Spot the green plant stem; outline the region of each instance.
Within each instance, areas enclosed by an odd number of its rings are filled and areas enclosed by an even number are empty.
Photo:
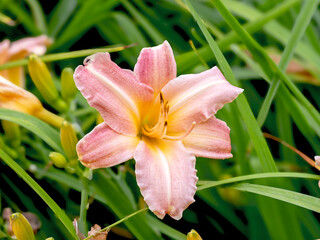
[[[17,163],[1,149],[0,150],[0,158],[12,169],[39,195],[51,209],[56,215],[60,220],[72,236],[74,240],[75,239],[78,240],[72,223],[65,213],[56,203],[46,192],[46,191],[42,189],[40,185],[36,182],[20,167],[18,163]]]
[[[306,98],[294,84],[281,70],[272,60],[264,50],[239,23],[223,4],[220,0],[212,1],[214,5],[229,25],[239,36],[244,44],[245,44],[263,70],[270,79],[273,79],[278,76],[280,80],[282,80],[306,109],[314,119],[320,127],[320,114]]]
[[[40,56],[40,59],[44,62],[49,62],[62,60],[75,58],[84,57],[100,52],[115,52],[123,50],[130,47],[135,46],[133,45],[124,46],[120,45],[114,45],[106,48],[98,48],[92,49],[80,50],[68,52],[52,54],[48,54],[43,56]],[[23,60],[19,60],[6,63],[7,64],[0,65],[0,70],[2,70],[19,66],[26,66],[28,63],[28,59],[21,59]]]
[[[273,178],[285,177],[288,178],[300,178],[309,179],[320,180],[320,176],[318,175],[306,173],[290,172],[279,172],[275,173],[266,173],[252,174],[240,176],[235,177],[218,181],[199,181],[198,184],[202,186],[197,187],[197,191],[200,191],[206,189],[223,185],[243,181],[258,179]]]
[[[148,210],[148,208],[143,208],[145,209],[141,209],[127,216],[112,224],[100,230],[99,232],[109,231],[111,228],[119,224],[136,215],[140,213]],[[95,236],[93,235],[91,236],[89,236],[83,240],[87,240]]]
[[[87,213],[88,198],[89,192],[89,181],[86,177],[82,177],[81,180],[81,188],[82,186],[81,195],[81,201],[80,210],[79,227],[80,231],[87,234],[88,230],[86,221]]]
[[[316,9],[319,1],[307,0],[304,5],[298,16],[292,31],[291,30],[291,35],[281,57],[281,59],[278,65],[280,70],[284,73],[291,59],[298,44],[307,28]],[[273,99],[277,91],[280,84],[280,79],[276,76],[273,80],[260,110],[258,116],[257,120],[260,127],[262,126],[265,120]]]
[[[241,114],[246,125],[251,139],[253,143],[261,164],[263,171],[268,172],[274,172],[278,171],[270,151],[259,127],[257,123],[250,107],[244,95],[240,94],[236,100],[237,105]],[[193,16],[197,22],[209,45],[219,64],[223,73],[230,83],[234,85],[238,85],[230,67],[222,53],[217,44],[208,31],[205,26],[202,20],[194,9],[189,0],[184,0]]]

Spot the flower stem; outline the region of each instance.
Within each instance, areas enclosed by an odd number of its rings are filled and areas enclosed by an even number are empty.
[[[54,126],[58,128],[60,128],[64,120],[65,119],[61,117],[43,108],[43,109],[39,111],[34,114],[35,116],[49,124]]]
[[[113,227],[119,224],[136,215],[147,210],[148,210],[148,208],[145,208],[141,209],[127,216],[112,224],[100,230],[99,232],[103,232],[109,230]],[[87,240],[95,236],[96,235],[91,235],[84,239],[85,240]]]
[[[89,181],[86,177],[82,177],[81,180],[82,189],[81,192],[81,201],[80,210],[79,227],[80,231],[84,233],[88,232],[86,221],[87,214],[88,196],[88,191]]]

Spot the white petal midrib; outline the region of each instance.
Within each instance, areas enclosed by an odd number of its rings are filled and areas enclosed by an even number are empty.
[[[192,98],[199,94],[208,88],[225,82],[226,81],[219,81],[215,80],[217,81],[210,82],[204,85],[201,85],[193,90],[189,91],[187,91],[179,97],[178,98],[176,102],[174,103],[170,109],[170,114],[171,114],[179,109],[185,104]],[[170,102],[169,103],[170,105]]]
[[[161,159],[161,164],[164,169],[165,169],[164,176],[166,181],[167,189],[167,198],[168,208],[170,207],[171,203],[171,174],[167,157],[165,155],[161,149],[156,146],[154,146],[159,156],[160,161]]]
[[[128,95],[127,93],[126,93],[115,84],[109,79],[100,73],[96,71],[93,67],[87,66],[86,67],[89,72],[90,72],[99,79],[114,93],[118,96],[119,96],[120,100],[128,105],[131,110],[135,113],[137,119],[139,119],[139,111],[136,105]]]

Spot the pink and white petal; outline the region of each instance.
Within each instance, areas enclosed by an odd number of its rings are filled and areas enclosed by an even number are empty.
[[[182,142],[188,151],[192,152],[194,154],[198,157],[202,157],[216,159],[232,158],[231,149],[230,134],[230,130],[226,123],[212,116],[208,120],[197,125],[194,128],[188,136],[182,139]]]
[[[171,134],[179,133],[187,131],[191,127],[193,122],[198,123],[205,121],[219,110],[225,104],[233,101],[243,90],[232,85],[227,81],[217,67],[213,67],[213,68],[204,72],[197,74],[182,75],[171,81],[161,90],[165,99],[169,101],[170,108],[168,118],[168,133]]]
[[[139,144],[134,154],[136,165],[135,169],[138,185],[143,196],[151,211],[161,219],[167,214],[178,221],[182,216],[183,211],[192,203],[194,202],[194,195],[196,191],[196,183],[198,179],[196,176],[195,163],[195,157],[184,148],[183,144],[179,141],[172,141],[149,139],[144,138]]]
[[[109,53],[98,53],[88,57],[84,61],[84,66],[78,66],[75,71],[74,76],[76,85],[91,106],[97,109],[100,113],[102,117],[111,128],[120,133],[132,136],[137,135],[141,112],[153,101],[153,92],[150,87],[137,81],[133,72],[128,70],[122,69],[111,60]]]
[[[111,167],[126,161],[133,158],[134,151],[138,144],[140,140],[136,137],[132,137],[123,135],[118,133],[112,129],[104,122],[95,127],[92,131],[79,141],[76,147],[79,159],[84,166],[94,169],[98,168],[102,168]]]
[[[8,54],[10,43],[11,42],[7,39],[6,39],[1,42],[0,43],[0,64],[2,64],[6,63],[9,58],[9,52]]]
[[[25,88],[25,79],[24,68],[22,67],[17,67],[13,68],[7,69],[7,78],[16,85],[22,88]]]
[[[9,50],[9,54],[10,56],[15,58],[15,59],[19,58],[20,59],[32,53],[34,53],[38,55],[42,55],[46,52],[47,48],[52,42],[52,40],[45,35],[41,35],[37,37],[31,37],[25,38],[12,42],[12,43]]]
[[[17,86],[11,82],[0,75],[0,108],[3,108],[18,111],[32,115],[42,110],[43,108],[42,104],[41,103],[36,96],[35,96],[31,93]]]
[[[138,58],[137,62],[135,66],[134,71],[139,81],[148,85],[154,89],[155,97],[159,92],[168,82],[176,77],[176,63],[174,57],[173,52],[170,45],[166,40],[164,43],[158,46],[149,48],[143,48]]]

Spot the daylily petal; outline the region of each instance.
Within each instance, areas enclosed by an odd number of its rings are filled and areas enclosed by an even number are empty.
[[[22,38],[22,39],[12,42],[12,43],[9,50],[10,60],[15,59],[20,59],[32,53],[34,53],[38,55],[42,55],[46,52],[47,46],[51,44],[52,41],[46,36],[44,35],[40,35],[42,36],[34,37]]]
[[[7,39],[6,39],[1,42],[0,43],[0,64],[3,64],[7,61],[8,57],[9,52],[8,54],[10,43],[11,42]]]
[[[27,113],[32,115],[37,112],[44,108],[43,107],[41,103],[36,96],[35,96],[29,92],[17,86],[8,80],[0,76],[0,108],[4,108],[22,112]]]
[[[234,99],[244,90],[231,85],[224,77],[217,67],[213,67],[213,68],[204,72],[197,74],[182,75],[171,81],[162,89],[162,92],[165,100],[168,100],[170,108],[168,118],[168,133],[178,133],[187,131],[191,127],[193,122],[198,123],[203,122],[216,113],[225,104],[234,100]]]
[[[133,158],[134,151],[138,144],[140,140],[136,137],[132,137],[123,135],[118,133],[112,129],[104,122],[95,127],[92,131],[79,141],[76,147],[79,159],[84,166],[94,169],[98,168],[111,167]]]
[[[92,106],[98,110],[103,118],[111,128],[120,133],[133,136],[137,134],[138,128],[140,121],[140,114],[143,108],[153,100],[153,92],[150,87],[137,81],[132,71],[122,69],[113,62],[111,61],[109,53],[98,53],[86,58],[84,61],[84,66],[79,66],[75,71],[74,77],[76,85],[88,102]]]
[[[176,77],[176,63],[174,57],[173,52],[170,45],[166,40],[164,43],[158,46],[149,48],[143,48],[140,54],[134,69],[135,74],[136,74],[139,81],[144,83],[148,85],[154,89],[155,96],[157,95],[162,88],[168,82]]]
[[[187,152],[183,145],[180,141],[169,141],[144,138],[139,144],[134,154],[134,158],[136,161],[136,166],[135,170],[138,184],[142,194],[151,211],[152,211],[161,219],[167,214],[178,221],[182,216],[182,212],[194,201],[193,197],[196,191],[196,184],[197,180],[195,166],[195,158],[191,153]]]
[[[203,157],[217,159],[223,159],[232,157],[231,151],[230,134],[230,130],[226,123],[213,116],[206,121],[195,126],[194,128],[188,136],[182,139],[182,141],[187,150],[194,154],[198,157]]]

